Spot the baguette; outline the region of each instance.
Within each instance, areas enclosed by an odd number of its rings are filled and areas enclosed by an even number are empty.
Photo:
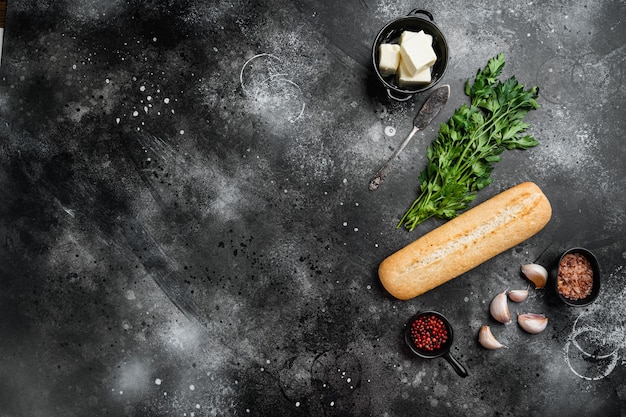
[[[399,299],[406,300],[416,297],[470,270],[484,262],[524,241],[540,231],[550,221],[552,210],[549,201],[537,185],[531,182],[523,182],[495,196],[431,231],[385,259],[379,266],[378,273],[383,286],[390,294]]]

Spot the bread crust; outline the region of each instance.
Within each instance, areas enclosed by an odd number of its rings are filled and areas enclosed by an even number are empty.
[[[537,185],[531,182],[523,182],[495,196],[424,235],[385,259],[379,266],[378,273],[382,284],[389,293],[398,299],[407,300],[420,295],[470,270],[504,251],[513,247],[534,235],[544,228],[551,218],[552,210],[548,199]]]

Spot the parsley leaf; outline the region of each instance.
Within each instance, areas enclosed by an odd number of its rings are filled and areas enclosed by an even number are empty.
[[[492,182],[491,174],[502,153],[506,150],[519,149],[524,150],[538,145],[538,141],[532,136],[524,133],[529,125],[523,121],[528,111],[541,108],[537,101],[539,89],[535,86],[526,90],[524,85],[519,83],[514,76],[503,82],[498,79],[505,65],[505,57],[502,53],[489,60],[486,67],[478,70],[472,85],[467,79],[464,92],[470,99],[470,105],[464,104],[457,109],[447,123],[441,125],[437,137],[427,149],[428,164],[419,177],[420,186],[418,197],[404,215],[397,227],[404,226],[410,231],[429,218],[452,219],[465,210],[476,197],[477,192]]]

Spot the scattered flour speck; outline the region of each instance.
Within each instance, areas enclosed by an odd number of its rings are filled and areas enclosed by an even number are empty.
[[[386,126],[384,130],[385,135],[391,137],[395,136],[396,132],[396,130],[395,128],[391,126]]]

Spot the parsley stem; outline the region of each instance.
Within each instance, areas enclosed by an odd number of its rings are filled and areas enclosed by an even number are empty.
[[[499,159],[499,155],[507,149],[526,149],[539,143],[530,135],[522,136],[527,127],[523,120],[528,111],[539,108],[536,99],[538,95],[536,86],[526,90],[513,76],[504,82],[497,80],[504,66],[504,55],[500,54],[490,60],[485,68],[477,72],[474,82],[471,86],[466,81],[465,92],[470,99],[470,106],[464,105],[457,109],[448,122],[440,127],[438,136],[428,149],[428,166],[420,174],[420,192],[400,221],[398,227],[404,225],[410,232],[419,224],[431,217],[451,219],[467,208],[476,196],[477,192],[492,181],[490,177],[494,165]]]

